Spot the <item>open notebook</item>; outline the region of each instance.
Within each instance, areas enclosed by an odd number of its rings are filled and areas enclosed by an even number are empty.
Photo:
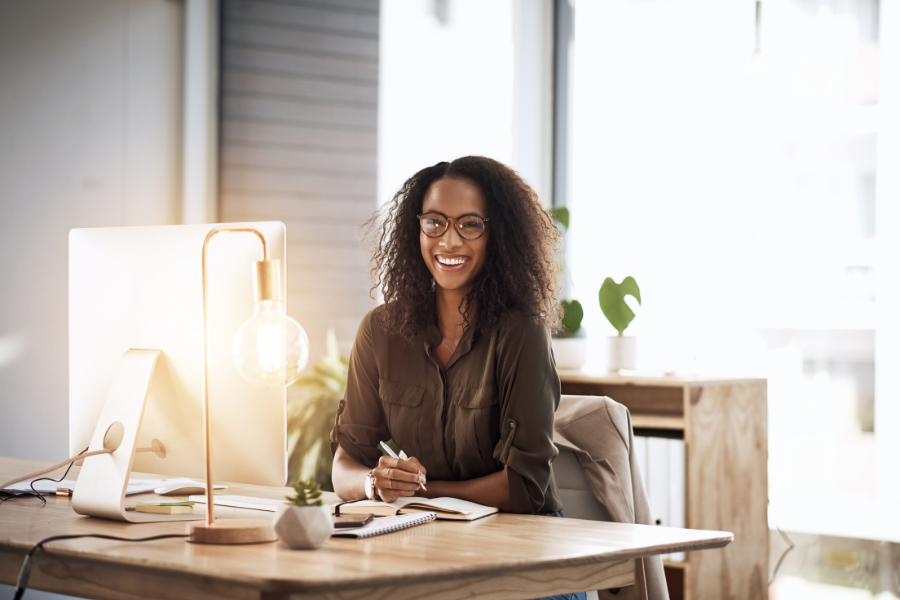
[[[390,503],[378,501],[362,501],[341,505],[340,514],[367,514],[371,513],[377,516],[389,516],[422,512],[434,512],[437,519],[472,521],[499,512],[498,508],[490,507],[459,499],[448,497],[430,499],[418,497],[405,497]]]

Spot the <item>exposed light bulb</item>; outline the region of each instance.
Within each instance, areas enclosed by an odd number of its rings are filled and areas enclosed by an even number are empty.
[[[256,267],[256,302],[253,316],[240,327],[235,336],[232,349],[234,362],[238,370],[247,381],[257,386],[277,388],[289,385],[299,378],[308,361],[309,351],[308,337],[302,327],[285,313],[280,300],[279,267],[278,261],[259,261]]]
[[[279,370],[282,362],[281,354],[284,343],[284,326],[266,323],[261,323],[257,329],[257,342],[259,363],[263,370],[268,373],[273,373]]]
[[[250,383],[265,387],[281,387],[289,385],[298,379],[307,363],[309,354],[309,344],[307,335],[299,323],[284,313],[279,300],[262,300],[256,303],[253,316],[241,326],[235,336],[233,346],[233,356],[236,367],[243,377]]]

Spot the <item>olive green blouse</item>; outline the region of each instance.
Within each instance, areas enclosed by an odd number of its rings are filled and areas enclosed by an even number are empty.
[[[356,461],[373,469],[381,455],[378,441],[393,439],[408,455],[416,457],[427,470],[428,480],[466,480],[485,476],[503,469],[506,464],[512,512],[529,514],[558,512],[562,507],[550,465],[558,452],[552,441],[554,416],[560,397],[560,384],[551,350],[551,338],[547,326],[515,313],[506,315],[489,334],[475,335],[471,329],[466,331],[444,369],[434,351],[443,339],[436,325],[430,325],[419,339],[412,343],[382,331],[373,316],[377,308],[364,317],[352,348],[345,399],[340,403],[331,437],[332,454],[339,445]]]

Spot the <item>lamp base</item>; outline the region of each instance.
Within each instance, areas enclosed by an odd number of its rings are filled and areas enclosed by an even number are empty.
[[[224,519],[212,525],[205,523],[193,524],[190,528],[188,541],[193,543],[212,544],[245,544],[271,542],[278,539],[270,523],[256,519]]]

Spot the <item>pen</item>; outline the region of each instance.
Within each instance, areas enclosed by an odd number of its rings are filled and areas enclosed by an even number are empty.
[[[401,459],[405,460],[408,458],[402,450],[399,457],[384,441],[380,441],[379,444],[382,449],[390,456],[396,459]],[[423,483],[419,482],[418,484],[422,490],[428,491]]]

